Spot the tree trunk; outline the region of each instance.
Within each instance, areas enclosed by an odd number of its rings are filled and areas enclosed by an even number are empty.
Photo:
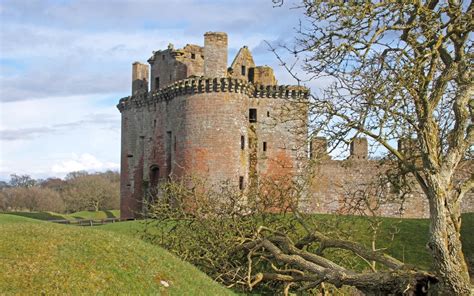
[[[440,295],[471,295],[471,289],[470,280],[467,265],[462,250],[462,246],[460,238],[461,213],[460,208],[460,202],[457,201],[439,186],[433,191],[429,193],[430,214],[430,238],[428,245],[432,254],[434,259],[435,269],[438,273],[440,281]]]

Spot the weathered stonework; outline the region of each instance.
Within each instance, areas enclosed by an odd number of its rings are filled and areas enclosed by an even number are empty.
[[[354,139],[350,146],[350,156],[344,160],[332,160],[327,153],[327,144],[325,138],[315,138],[311,140],[310,155],[312,171],[310,186],[307,196],[301,203],[301,210],[311,213],[326,213],[376,215],[388,217],[419,218],[429,218],[429,208],[428,201],[422,190],[413,178],[408,175],[407,180],[411,186],[409,192],[397,190],[393,183],[386,182],[387,172],[397,167],[398,163],[391,161],[372,160],[368,158],[368,144],[366,139],[360,138]],[[467,180],[474,170],[474,161],[462,161],[455,176],[456,182],[460,180]],[[465,196],[461,205],[462,213],[474,212],[474,194],[472,191]],[[399,149],[408,149],[413,146],[407,146],[407,141],[400,141]],[[383,190],[383,196],[375,199],[370,199],[378,194],[376,190]],[[414,157],[411,161],[421,161]],[[362,200],[363,193],[367,199]],[[373,211],[373,213],[368,210],[369,206]],[[381,185],[385,188],[375,188]]]
[[[202,176],[212,183],[227,181],[244,191],[249,189],[258,177],[290,179],[306,172],[311,159],[318,159],[315,171],[307,197],[300,205],[304,211],[328,213],[345,212],[342,188],[349,186],[362,186],[385,168],[378,162],[367,158],[367,140],[356,138],[351,146],[351,155],[347,161],[332,160],[326,151],[326,140],[317,137],[307,146],[307,98],[310,92],[306,87],[278,85],[271,68],[267,66],[256,66],[248,47],[241,48],[228,69],[227,64],[227,34],[210,32],[204,34],[204,47],[189,44],[181,49],[175,49],[171,43],[166,50],[156,51],[148,61],[150,65],[150,75],[147,65],[135,62],[132,69],[132,95],[121,99],[117,106],[122,116],[121,163],[121,217],[125,219],[139,216],[142,211],[145,189],[162,181],[192,175]],[[411,217],[425,217],[428,212],[426,200],[416,189],[413,197],[404,204],[405,210],[402,216]],[[395,203],[383,204],[378,213],[385,216],[399,216],[399,205]],[[463,207],[464,212],[474,212],[473,195],[467,195]]]
[[[274,82],[266,84],[249,80],[249,74],[256,67],[246,46],[240,50],[233,65],[239,68],[239,75],[233,75],[231,69],[227,69],[227,34],[207,32],[204,36],[204,47],[189,44],[182,49],[175,49],[171,44],[167,50],[154,52],[152,57],[148,60],[151,66],[151,91],[147,91],[148,86],[134,80],[143,81],[144,64],[134,64],[133,73],[134,79],[132,96],[121,99],[117,107],[122,114],[121,191],[121,218],[132,218],[141,213],[144,189],[151,184],[155,185],[162,180],[190,175],[202,176],[212,183],[228,181],[246,190],[251,182],[249,175],[252,170],[266,176],[286,174],[293,175],[304,165],[301,161],[307,154],[304,137],[291,133],[295,128],[295,122],[276,122],[280,107],[306,101],[309,90],[298,86],[277,86],[272,71],[266,71],[265,81]],[[252,165],[250,156],[256,153],[258,161]],[[306,134],[306,121],[301,124]],[[245,73],[241,72],[244,65]],[[285,167],[278,165],[283,162]]]

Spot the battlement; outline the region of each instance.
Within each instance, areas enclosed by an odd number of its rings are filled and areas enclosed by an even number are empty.
[[[243,93],[253,98],[299,99],[306,99],[309,95],[309,89],[301,86],[279,85],[256,85],[240,79],[228,78],[191,77],[191,78],[180,80],[164,88],[148,93],[141,93],[120,99],[117,108],[121,111],[136,107],[140,107],[162,101],[169,101],[176,97],[191,94],[218,92]]]

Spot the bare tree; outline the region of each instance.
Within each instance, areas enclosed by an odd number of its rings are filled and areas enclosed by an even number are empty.
[[[11,176],[10,174],[10,180],[9,182],[10,186],[15,187],[21,187],[28,188],[36,185],[37,183],[37,181],[30,176],[25,174],[23,175],[12,174]]]
[[[381,249],[369,248],[350,240],[339,229],[331,229],[313,215],[304,215],[297,213],[298,203],[305,194],[306,188],[297,182],[261,178],[258,186],[252,191],[245,194],[238,188],[229,184],[223,184],[218,187],[211,187],[205,180],[185,178],[176,182],[165,182],[160,187],[160,194],[149,207],[148,220],[144,235],[146,239],[158,244],[197,266],[209,275],[225,285],[260,292],[274,292],[283,285],[284,293],[288,294],[290,290],[310,290],[321,287],[324,282],[337,287],[352,286],[368,294],[424,294],[432,283],[438,282],[433,274],[416,270],[386,254]],[[358,265],[360,261],[369,263],[371,271],[361,271]]]
[[[115,209],[119,207],[119,184],[116,177],[111,178],[111,173],[106,173],[89,174],[81,173],[69,173],[68,184],[63,194],[68,211],[92,210],[97,211],[107,209]]]
[[[474,121],[473,76],[472,68],[473,48],[472,38],[474,3],[466,1],[341,1],[303,0],[298,7],[304,10],[305,16],[298,30],[297,41],[294,46],[284,46],[303,63],[304,70],[313,78],[328,76],[334,81],[320,96],[314,96],[310,107],[313,131],[330,137],[330,143],[338,145],[350,142],[355,136],[362,135],[369,137],[379,151],[383,149],[400,161],[402,171],[413,175],[428,200],[430,208],[430,237],[428,245],[434,259],[436,272],[441,284],[440,293],[444,295],[468,295],[471,291],[468,270],[462,250],[460,237],[461,217],[461,201],[474,185],[473,173],[461,182],[454,182],[454,175],[457,168],[472,148],[474,140]],[[416,159],[396,147],[396,142],[401,139],[413,139],[413,149],[417,151]],[[264,242],[270,249],[275,242]],[[278,5],[283,5],[283,0],[273,0]]]

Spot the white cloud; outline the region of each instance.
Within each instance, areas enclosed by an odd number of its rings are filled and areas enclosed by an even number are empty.
[[[98,171],[103,171],[108,169],[115,170],[119,170],[119,164],[111,162],[103,162],[98,159],[94,156],[88,153],[84,153],[79,156],[73,154],[73,159],[64,161],[61,162],[52,166],[51,171],[56,174],[62,174],[64,175],[70,172],[77,171],[87,171],[91,172]]]
[[[68,166],[72,169],[83,168],[90,169],[101,167],[92,161],[86,162],[87,157],[83,158],[76,155],[93,155],[104,169],[116,168],[120,158],[120,114],[115,105],[120,96],[111,94],[107,96],[100,95],[57,97],[46,98],[42,100],[31,100],[0,103],[0,179],[7,179],[11,173],[29,174],[35,178],[62,177],[68,172],[59,172],[61,167],[65,170]],[[56,171],[52,170],[52,165],[56,165]],[[76,165],[70,161],[77,161]]]

